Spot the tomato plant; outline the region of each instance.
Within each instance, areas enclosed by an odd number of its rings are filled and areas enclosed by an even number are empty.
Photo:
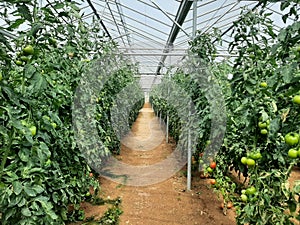
[[[92,172],[76,142],[72,122],[72,108],[75,92],[82,75],[87,73],[90,62],[81,60],[89,58],[93,60],[100,59],[104,54],[115,51],[115,44],[99,34],[100,30],[98,23],[86,24],[79,15],[80,11],[76,2],[66,1],[56,1],[51,6],[38,7],[37,1],[27,2],[6,1],[0,3],[1,7],[16,11],[16,17],[14,21],[9,21],[8,27],[18,35],[16,40],[9,40],[1,34],[0,43],[0,62],[1,72],[0,95],[0,153],[1,157],[0,172],[0,198],[1,224],[64,224],[69,221],[84,218],[83,211],[79,209],[81,202],[92,200],[92,194],[87,195],[91,186],[95,189],[95,196],[99,191],[99,184],[94,176],[88,176]],[[114,85],[118,85],[119,89],[134,80],[133,73],[133,68],[128,65],[115,71],[112,77],[112,82],[107,84],[98,97],[105,97],[98,102],[100,107],[106,109],[99,112],[104,122],[99,127],[104,128],[100,138],[107,140],[106,145],[111,150],[118,144],[116,140],[106,138],[114,135],[106,116],[110,113],[113,97],[105,96],[110,95],[115,96]],[[141,100],[132,111],[130,121],[134,120],[141,105]],[[24,31],[17,30],[24,23],[29,28]],[[82,33],[79,25],[89,32]],[[68,211],[70,205],[74,206],[74,211]],[[55,16],[58,12],[61,15],[59,19]],[[73,52],[72,58],[67,54]],[[35,12],[39,7],[39,14]]]
[[[271,15],[266,9],[267,1],[261,1],[260,5],[254,12],[245,8],[241,14],[238,21],[234,22],[231,32],[232,41],[229,45],[229,52],[237,56],[228,64],[225,60],[221,63],[214,61],[217,50],[213,44],[213,40],[220,40],[219,36],[213,39],[213,34],[198,32],[198,36],[190,42],[191,51],[201,58],[218,81],[222,89],[226,104],[227,118],[226,132],[223,144],[215,160],[219,164],[215,170],[206,166],[206,172],[211,172],[219,184],[214,186],[225,198],[233,201],[237,206],[237,224],[292,224],[289,218],[299,219],[296,210],[299,184],[292,189],[287,188],[288,177],[294,165],[298,163],[299,145],[299,129],[300,123],[298,99],[300,87],[300,61],[298,50],[300,42],[299,27],[299,3],[295,1],[285,1],[280,3],[283,24],[290,18],[292,22],[278,31],[274,29],[274,24]],[[209,139],[210,123],[210,116],[209,103],[205,97],[202,87],[193,80],[193,75],[178,70],[170,79],[186,91],[191,97],[199,118],[199,124],[195,124],[198,140],[194,157],[199,161],[199,153],[204,151],[207,146],[205,141]],[[164,115],[168,112],[172,112],[171,125],[171,133],[178,140],[180,136],[181,126],[176,110],[165,101],[154,93],[152,97],[152,103],[156,112],[160,112]],[[227,175],[229,170],[234,170],[245,177],[244,182],[236,185]],[[231,191],[225,191],[227,187]],[[285,213],[289,209],[291,213]],[[244,188],[244,192],[239,191]]]

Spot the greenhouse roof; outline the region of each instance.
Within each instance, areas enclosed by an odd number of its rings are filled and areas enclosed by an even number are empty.
[[[216,27],[223,36],[223,44],[217,46],[218,50],[218,59],[229,59],[235,56],[228,53],[228,46],[227,42],[230,41],[230,29],[232,28],[233,22],[238,20],[239,15],[244,7],[254,10],[260,3],[260,1],[215,0],[180,0],[83,0],[76,0],[82,10],[83,17],[87,22],[91,22],[93,17],[98,19],[107,36],[118,43],[119,50],[130,58],[132,62],[138,65],[141,78],[142,86],[146,89],[159,80],[172,65],[177,65],[187,53],[189,42],[195,35],[195,30],[206,32],[212,31]],[[274,29],[278,31],[283,25],[281,18],[280,3],[270,1],[265,8],[272,13],[272,19],[276,21]],[[48,4],[52,0],[39,0],[41,5]]]
[[[120,51],[129,56],[133,62],[138,64],[140,73],[144,88],[148,85],[152,85],[159,76],[164,74],[170,66],[178,64],[186,53],[188,46],[188,42],[192,39],[194,34],[193,28],[203,31],[210,31],[214,28],[218,28],[223,35],[224,40],[230,39],[228,34],[232,25],[238,18],[243,8],[254,9],[258,6],[259,1],[213,0],[194,1],[184,0],[180,1],[172,0],[103,0],[92,1],[88,0],[81,3],[83,9],[87,20],[96,14],[107,34],[109,36],[118,43]],[[277,25],[278,31],[281,26],[281,16],[279,8],[279,3],[268,3],[266,9],[273,13],[273,18]],[[222,46],[218,46],[218,55],[220,59],[231,57],[228,53],[226,42]]]

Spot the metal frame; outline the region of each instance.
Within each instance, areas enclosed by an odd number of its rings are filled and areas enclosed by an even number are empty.
[[[173,44],[179,32],[179,29],[180,27],[183,23],[190,9],[193,2],[188,0],[182,0],[179,7],[176,15],[175,18],[176,23],[173,23],[170,33],[165,46],[165,50],[162,52],[165,53],[169,52],[169,46]],[[162,69],[162,65],[164,62],[166,58],[166,55],[162,55],[161,59],[158,66],[156,73],[159,74],[161,69]]]

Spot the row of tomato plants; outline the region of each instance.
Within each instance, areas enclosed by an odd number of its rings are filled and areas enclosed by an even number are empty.
[[[218,192],[222,194],[225,202],[233,202],[236,208],[237,217],[236,218],[237,224],[293,224],[292,219],[299,219],[298,205],[299,186],[297,182],[290,188],[288,180],[293,166],[297,165],[299,157],[300,109],[299,101],[300,95],[300,22],[298,21],[299,3],[292,1],[287,1],[280,4],[283,16],[283,22],[294,21],[278,31],[274,30],[274,24],[271,18],[271,14],[266,12],[264,3],[254,11],[245,9],[241,14],[237,22],[234,22],[231,36],[233,41],[229,45],[229,51],[237,56],[231,63],[215,61],[217,51],[213,41],[216,36],[218,41],[222,41],[221,36],[199,32],[197,37],[190,44],[191,51],[198,56],[202,63],[216,79],[222,89],[226,107],[227,119],[225,136],[222,145],[214,159],[217,163],[217,169],[206,168],[206,172],[217,180],[213,185]],[[209,102],[205,96],[205,92],[192,73],[177,72],[170,78],[190,95],[199,118],[197,126],[198,139],[194,156],[201,164],[203,152],[210,143],[211,118]],[[170,132],[179,138],[181,123],[175,108],[159,97],[156,89],[152,95],[151,99],[154,109],[166,115],[168,112],[171,121]],[[239,178],[243,174],[244,180],[237,183],[232,179],[231,171],[237,172]]]
[[[12,40],[0,34],[0,142],[0,154],[1,158],[0,175],[0,218],[1,224],[64,224],[69,221],[81,220],[85,217],[80,210],[80,202],[91,199],[90,189],[94,189],[94,194],[98,193],[100,189],[99,184],[84,156],[77,145],[72,122],[72,113],[74,97],[82,76],[88,76],[95,65],[91,61],[100,60],[108,54],[113,58],[116,45],[105,38],[97,22],[86,24],[83,20],[77,3],[66,1],[57,1],[45,6],[40,6],[37,1],[27,1],[8,1],[0,3],[0,7],[5,7],[11,12],[10,21],[7,20],[7,30],[17,35],[16,39]],[[97,124],[99,138],[110,152],[119,152],[119,140],[115,136],[110,120],[110,115],[116,95],[124,87],[135,82],[134,69],[126,63],[120,62],[120,66],[114,68],[110,78],[99,92],[95,93],[97,97],[97,110],[93,116]],[[142,103],[141,99],[130,111],[130,124],[134,120]],[[26,31],[22,31],[21,26],[27,26]],[[6,11],[1,13],[2,18],[6,16]],[[137,93],[141,96],[136,84]]]

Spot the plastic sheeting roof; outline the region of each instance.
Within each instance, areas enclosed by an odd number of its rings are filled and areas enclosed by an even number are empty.
[[[92,17],[96,14],[110,37],[118,43],[120,51],[129,56],[133,62],[138,64],[141,77],[141,86],[148,90],[148,85],[157,82],[160,78],[160,74],[164,74],[171,65],[176,65],[180,62],[188,47],[188,42],[193,36],[193,14],[194,0],[83,0],[76,0],[84,13],[84,18],[87,22],[92,21]],[[222,33],[227,30],[232,26],[233,22],[237,20],[243,7],[253,8],[257,5],[259,1],[217,0],[196,0],[196,30],[209,31],[217,27]],[[280,29],[283,25],[279,8],[280,3],[273,3],[269,2],[266,8],[272,13],[273,19],[276,23],[275,29]],[[218,50],[220,54],[221,58],[228,53],[226,43],[222,46],[218,46]],[[171,52],[167,54],[168,44],[170,41],[173,43]],[[227,33],[223,37],[224,40],[231,40]],[[41,5],[46,0],[39,0]],[[174,28],[179,30],[177,34]]]

